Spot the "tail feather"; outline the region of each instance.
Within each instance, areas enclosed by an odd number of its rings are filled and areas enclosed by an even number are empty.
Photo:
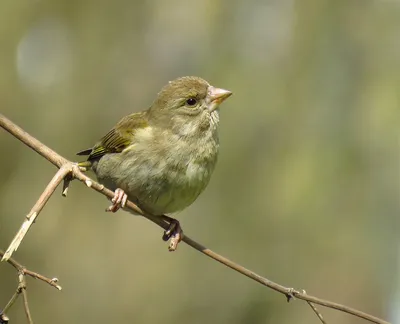
[[[86,155],[90,155],[92,151],[92,148],[88,149],[81,151],[75,154],[82,156],[83,154],[83,156]]]
[[[92,165],[91,161],[83,161],[78,163],[79,167],[83,167],[84,168],[89,169]],[[88,149],[81,151],[75,154],[82,156],[83,155],[90,155],[92,151],[91,147],[90,149]]]
[[[79,161],[78,166],[81,167],[88,169],[92,166],[92,162],[88,161],[82,161],[84,162],[80,162]]]

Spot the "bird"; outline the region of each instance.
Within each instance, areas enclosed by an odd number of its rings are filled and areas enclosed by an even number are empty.
[[[178,241],[182,238],[179,220],[166,215],[180,211],[191,205],[205,189],[209,182],[217,161],[219,149],[218,129],[219,125],[219,105],[232,95],[231,91],[212,86],[204,79],[194,76],[184,76],[168,82],[161,90],[151,105],[147,110],[136,112],[124,117],[103,137],[91,148],[78,152],[77,155],[86,155],[88,160],[78,163],[82,167],[91,168],[101,184],[115,192],[107,211],[114,212],[124,207],[128,198],[145,212],[162,218],[170,224],[170,228],[164,232],[163,239],[167,240],[173,236],[178,236]]]

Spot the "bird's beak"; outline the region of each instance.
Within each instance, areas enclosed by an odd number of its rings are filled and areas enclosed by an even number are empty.
[[[224,89],[218,88],[209,85],[207,97],[206,102],[207,100],[207,106],[210,112],[211,112],[217,109],[222,102],[230,96],[232,95],[232,92]]]

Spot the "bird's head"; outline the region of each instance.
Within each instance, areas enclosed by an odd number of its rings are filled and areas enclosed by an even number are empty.
[[[161,90],[149,111],[153,119],[162,126],[170,127],[176,132],[182,133],[182,135],[188,135],[197,133],[212,128],[216,128],[219,120],[218,111],[219,105],[233,93],[229,91],[212,86],[206,81],[198,77],[189,76],[191,77],[182,77],[175,80],[171,81],[165,86]]]

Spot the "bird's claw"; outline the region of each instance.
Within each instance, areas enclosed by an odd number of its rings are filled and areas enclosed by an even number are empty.
[[[163,218],[165,220],[170,224],[168,229],[164,232],[162,239],[166,241],[170,240],[169,248],[169,251],[175,251],[177,248],[180,241],[182,240],[183,236],[183,232],[181,227],[179,221],[173,218],[164,215]]]
[[[108,212],[113,212],[113,213],[117,212],[120,208],[124,208],[126,204],[128,197],[124,190],[117,188],[114,193],[114,197],[111,200],[113,204],[109,206],[106,210]]]
[[[168,229],[164,231],[163,237],[162,237],[164,241],[168,241],[173,235],[178,226],[180,227],[179,222],[171,222]]]

